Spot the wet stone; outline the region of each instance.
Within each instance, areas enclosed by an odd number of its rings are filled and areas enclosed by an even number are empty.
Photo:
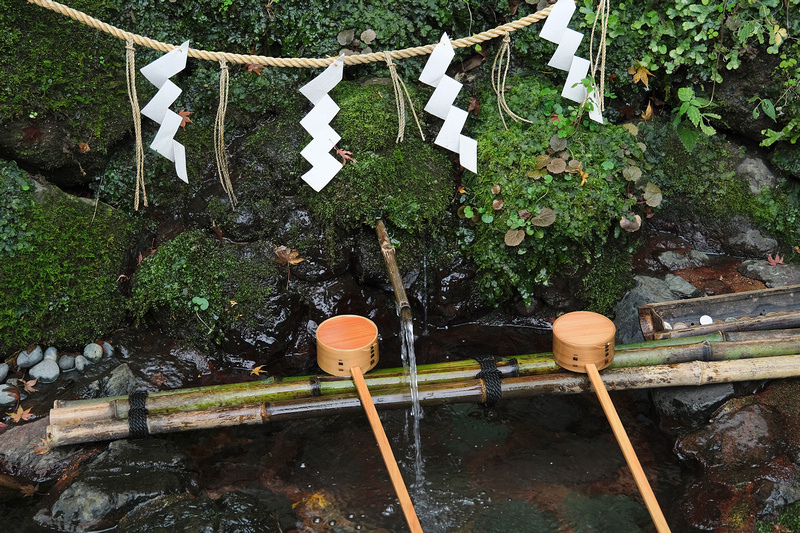
[[[50,346],[44,351],[44,355],[43,358],[55,361],[57,361],[58,355],[58,351],[56,347]]]
[[[75,368],[75,360],[76,360],[75,356],[67,355],[62,355],[58,360],[58,364],[59,368],[63,371],[67,371],[71,370]]]
[[[93,363],[98,362],[102,358],[103,354],[103,348],[99,345],[95,343],[90,343],[84,348],[83,355],[87,360]]]
[[[7,385],[0,385],[0,406],[5,407],[15,405],[17,401],[18,395],[18,391],[16,387],[11,385],[5,384]]]
[[[59,366],[54,360],[46,359],[33,366],[29,371],[29,376],[38,380],[42,383],[51,383],[57,380],[61,372]]]
[[[9,371],[9,367],[8,364],[4,363],[0,363],[0,382],[1,382],[5,380],[7,376]]]
[[[43,353],[41,347],[37,345],[29,352],[25,350],[21,351],[17,356],[16,363],[21,368],[30,368],[43,360]]]
[[[75,357],[75,367],[81,374],[90,363],[83,355],[80,355]]]
[[[34,518],[41,526],[62,531],[87,531],[104,528],[115,523],[129,511],[152,500],[168,496],[179,497],[190,497],[197,494],[196,467],[178,447],[169,441],[152,439],[140,441],[115,441],[110,443],[107,450],[99,455],[75,477],[74,481],[61,493],[49,509],[41,509]]]

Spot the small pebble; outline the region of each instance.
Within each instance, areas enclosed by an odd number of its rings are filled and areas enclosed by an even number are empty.
[[[728,317],[726,318],[725,318],[724,322],[728,323],[737,321],[737,318],[735,317]]]
[[[87,360],[93,363],[99,362],[103,355],[103,348],[99,345],[95,343],[90,343],[84,348],[83,355]]]
[[[9,371],[9,367],[8,364],[4,363],[0,363],[0,382],[4,381],[7,376]]]
[[[75,368],[75,357],[67,354],[61,356],[58,360],[58,364],[59,368],[63,371],[67,371],[71,370]]]
[[[88,360],[82,355],[79,355],[75,357],[75,367],[78,371],[82,373],[84,371],[85,367],[89,365],[90,364]]]
[[[49,359],[55,361],[56,361],[58,356],[58,351],[56,347],[50,346],[45,350],[44,355],[44,359]]]
[[[683,329],[688,327],[687,324],[681,322],[674,324],[673,328],[677,330],[678,329]]]
[[[21,351],[17,356],[16,360],[17,364],[20,368],[28,368],[32,367],[43,360],[43,353],[41,347],[37,345],[29,352],[25,350]]]
[[[52,383],[60,376],[60,369],[57,363],[50,359],[45,359],[29,369],[29,376],[35,379],[38,379],[40,383]]]
[[[700,324],[703,325],[711,325],[713,322],[713,318],[708,315],[704,315],[700,317]]]
[[[673,329],[672,325],[668,322],[664,321],[663,324],[664,329],[667,330],[671,330]]]

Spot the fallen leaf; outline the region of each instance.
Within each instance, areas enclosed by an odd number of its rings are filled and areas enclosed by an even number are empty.
[[[194,112],[190,112],[184,109],[178,113],[180,117],[181,115],[182,120],[179,126],[185,129],[186,124],[189,123],[193,123],[193,121],[188,117]]]
[[[360,36],[360,40],[364,43],[368,45],[374,41],[376,37],[376,33],[373,29],[368,29],[363,31]]]
[[[84,142],[82,142],[78,144],[80,153],[84,154],[90,152],[91,149],[88,143]]]
[[[260,365],[260,366],[254,368],[250,371],[250,375],[254,375],[258,376],[262,374],[266,374],[268,372],[267,371],[262,369],[264,365]]]
[[[512,247],[517,246],[524,240],[525,236],[525,231],[521,229],[511,229],[506,232],[504,237],[504,241],[506,245]]]
[[[629,218],[624,215],[620,218],[619,224],[621,228],[628,232],[633,232],[638,230],[641,226],[641,218],[638,214],[631,217],[633,218]]]
[[[457,189],[457,192],[461,194],[466,194],[466,187],[463,185],[459,185]]]
[[[767,256],[767,260],[770,266],[775,266],[782,265],[783,263],[783,257],[778,254],[777,252],[773,258],[772,255],[768,253]]]
[[[264,67],[264,65],[252,63],[246,65],[249,73],[254,71],[257,75],[261,75],[261,71]]]
[[[358,162],[352,157],[352,152],[347,150],[341,149],[334,145],[334,149],[338,155],[342,158],[342,166],[345,166],[348,161],[352,161],[354,163]]]
[[[300,258],[298,250],[293,250],[285,246],[281,245],[282,246],[275,246],[275,250],[277,257],[274,261],[283,266],[286,265],[294,265],[306,260],[304,258]]]
[[[37,485],[24,485],[20,487],[20,491],[21,491],[24,497],[31,497],[35,495],[38,490],[39,486],[39,484],[35,484]]]
[[[563,159],[559,158],[553,158],[547,165],[547,170],[551,173],[555,174],[559,174],[563,173],[566,169],[566,163]]]
[[[467,110],[467,113],[474,111],[475,116],[479,115],[481,107],[479,102],[476,98],[472,97],[470,97],[470,102],[469,106]]]
[[[22,140],[27,143],[31,145],[41,140],[43,132],[37,127],[31,124],[24,128],[22,128],[23,136]]]
[[[648,76],[652,76],[651,72],[643,66],[638,66],[640,67],[636,68],[633,74],[633,82],[636,83],[640,81],[645,85],[645,87],[649,89],[649,85]]]
[[[38,379],[39,378],[35,378],[35,379],[27,381],[23,380],[19,380],[24,384],[24,389],[25,391],[31,393],[36,392],[39,390],[33,387],[37,383]]]
[[[32,443],[34,446],[34,452],[38,455],[44,455],[52,449],[51,443],[48,439],[40,438],[40,443]]]
[[[652,119],[653,115],[653,111],[652,104],[649,102],[647,107],[645,111],[641,116],[642,119],[646,121]]]
[[[32,418],[35,416],[30,412],[32,408],[30,408],[23,410],[21,405],[18,405],[17,410],[12,413],[8,412],[5,414],[9,415],[14,422],[19,423],[23,420],[27,420]]]
[[[554,210],[550,208],[545,207],[540,210],[538,214],[530,219],[529,221],[532,225],[542,227],[546,227],[552,225],[556,219],[556,214]]]

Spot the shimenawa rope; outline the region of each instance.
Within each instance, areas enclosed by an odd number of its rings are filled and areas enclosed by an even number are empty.
[[[129,39],[126,44],[126,74],[128,93],[131,104],[134,124],[135,140],[136,188],[134,206],[137,211],[139,207],[140,189],[143,197],[144,206],[147,207],[148,203],[146,194],[144,176],[144,153],[142,141],[142,135],[141,118],[135,82],[135,52],[133,42]]]

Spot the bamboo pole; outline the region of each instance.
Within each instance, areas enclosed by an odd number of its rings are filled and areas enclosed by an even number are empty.
[[[150,414],[203,410],[208,408],[281,401],[316,396],[326,396],[356,392],[351,379],[324,375],[296,377],[279,380],[275,379],[165,391],[150,393],[144,405]],[[611,369],[681,363],[698,359],[707,361],[777,356],[800,352],[800,333],[790,334],[778,331],[775,338],[760,339],[746,335],[739,335],[743,340],[725,341],[721,333],[687,339],[648,342],[616,347]],[[50,414],[52,424],[60,425],[112,418],[127,419],[129,406],[127,396],[67,401],[56,400]],[[451,382],[472,379],[481,369],[478,362],[470,360],[417,366],[417,380],[420,385]],[[551,353],[499,358],[496,366],[504,378],[519,376],[554,374],[562,370],[553,361]],[[401,369],[375,369],[364,378],[371,391],[407,386],[408,374]]]
[[[715,383],[800,377],[800,354],[726,361],[695,361],[678,364],[628,368],[606,368],[601,377],[606,390],[622,390],[682,386],[698,386]],[[270,403],[260,402],[234,407],[219,407],[186,412],[152,414],[147,417],[148,431],[153,434],[245,424],[260,424],[311,417],[334,415],[361,410],[361,403],[355,393],[303,398]],[[508,399],[553,394],[569,394],[589,392],[592,387],[586,374],[560,373],[505,378],[501,380],[502,397]],[[54,424],[52,418],[47,429],[48,440],[52,447],[94,441],[126,438],[130,436],[128,419],[106,419]],[[433,405],[447,403],[482,403],[486,401],[485,384],[481,378],[461,381],[421,385],[419,391],[420,404]],[[403,408],[411,403],[411,394],[407,387],[392,389],[384,388],[372,392],[373,402],[378,409]]]
[[[602,407],[635,481],[658,532],[663,533],[668,533],[670,530],[652,489],[642,468],[635,451],[630,441],[597,369],[594,363],[586,363],[584,367]]]

